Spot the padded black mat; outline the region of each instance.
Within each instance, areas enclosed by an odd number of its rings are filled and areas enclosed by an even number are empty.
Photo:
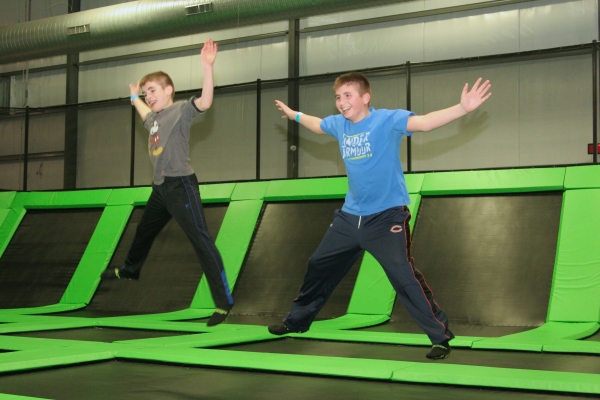
[[[107,399],[148,400],[179,400],[200,399],[223,400],[242,399],[246,400],[293,399],[361,400],[368,399],[407,399],[426,400],[433,399],[456,400],[504,400],[508,398],[518,400],[559,400],[574,399],[582,397],[543,393],[539,394],[526,392],[431,385],[407,384],[390,382],[331,378],[315,376],[298,376],[283,374],[201,368],[186,366],[115,361],[104,362],[0,376],[1,393],[64,400],[103,400]]]
[[[85,309],[61,314],[67,316],[82,316],[97,317],[115,315],[127,315],[166,312],[189,308],[202,275],[202,268],[188,238],[173,218],[158,235],[146,260],[141,272],[139,281],[120,280],[102,281],[91,302]],[[120,266],[124,261],[143,213],[143,207],[137,207],[133,212],[110,263],[111,269]],[[208,230],[215,240],[229,204],[203,204]]]
[[[413,253],[416,268],[422,271],[439,304],[448,316],[451,330],[458,335],[498,336],[518,332],[542,325],[546,319],[554,266],[562,200],[562,192],[543,192],[519,194],[423,197],[421,203],[413,235]],[[397,301],[390,322],[369,330],[409,332],[421,332],[413,324],[401,303]]]
[[[77,267],[100,218],[103,209],[89,209],[72,209],[28,210],[0,259],[0,309],[44,306],[59,303]]]
[[[191,333],[185,332],[157,331],[142,329],[103,328],[97,327],[96,326],[91,328],[61,329],[49,331],[21,332],[8,334],[8,336],[12,336],[29,337],[45,339],[82,340],[96,342],[103,342],[108,343],[120,340],[126,340],[147,339],[161,337],[189,335]]]
[[[115,341],[143,339],[163,337],[178,336],[188,335],[190,333],[184,332],[158,331],[152,330],[130,329],[113,328],[93,327],[88,328],[82,328],[44,331],[24,332],[8,334],[10,336],[28,337],[35,338],[70,340],[93,341],[110,343]]]
[[[343,200],[321,200],[317,201],[294,201],[266,203],[261,218],[234,291],[235,306],[227,320],[230,323],[247,323],[262,324],[273,322],[268,317],[277,317],[277,321],[289,312],[292,302],[299,292],[306,270],[308,260],[321,241],[332,221],[334,211],[342,206]],[[317,318],[322,319],[345,315],[362,259],[362,255],[335,290]]]

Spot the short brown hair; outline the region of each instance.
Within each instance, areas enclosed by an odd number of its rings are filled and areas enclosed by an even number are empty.
[[[366,93],[371,94],[371,90],[370,83],[368,79],[364,74],[356,72],[349,72],[351,73],[346,73],[337,77],[334,83],[333,88],[335,92],[340,87],[347,84],[356,84],[358,93],[362,96]]]
[[[157,82],[164,90],[167,86],[171,86],[173,89],[171,96],[173,100],[175,95],[175,90],[173,82],[169,75],[161,71],[157,71],[146,75],[140,80],[140,88],[144,86],[147,82]]]

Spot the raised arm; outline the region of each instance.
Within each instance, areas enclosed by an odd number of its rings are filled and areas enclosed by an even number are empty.
[[[194,100],[196,106],[199,110],[204,111],[210,108],[213,102],[214,90],[213,67],[217,54],[218,46],[212,39],[208,39],[205,43],[200,53],[203,71],[203,80],[202,95]]]
[[[152,111],[150,108],[144,101],[139,98],[140,86],[140,81],[136,81],[138,82],[134,85],[129,83],[131,101],[132,105],[133,105],[143,121],[145,121],[148,113]]]
[[[444,109],[436,111],[420,116],[413,116],[409,117],[407,125],[407,131],[411,132],[424,131],[429,131],[447,124],[461,117],[474,110],[490,97],[492,93],[487,93],[491,86],[489,79],[481,84],[482,78],[479,78],[469,92],[468,87],[468,82],[463,88],[461,96],[461,102],[454,106]]]
[[[313,132],[317,134],[324,134],[320,127],[322,119],[320,118],[309,115],[292,110],[284,103],[278,100],[274,100],[278,109],[285,114],[281,118],[286,118],[291,120],[295,120],[308,129]]]

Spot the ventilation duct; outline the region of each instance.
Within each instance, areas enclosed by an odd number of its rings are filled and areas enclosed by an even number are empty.
[[[0,27],[0,64],[80,52],[191,34],[291,19],[410,1],[408,0],[173,0],[139,0],[111,6],[60,16]]]

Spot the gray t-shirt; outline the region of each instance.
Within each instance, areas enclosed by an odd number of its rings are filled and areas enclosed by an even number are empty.
[[[197,109],[193,101],[195,96],[186,101],[178,101],[158,113],[152,112],[148,113],[143,126],[149,130],[148,150],[154,170],[153,180],[155,185],[163,184],[165,176],[186,176],[195,173],[190,165],[189,150],[190,127],[193,119],[203,112]]]

